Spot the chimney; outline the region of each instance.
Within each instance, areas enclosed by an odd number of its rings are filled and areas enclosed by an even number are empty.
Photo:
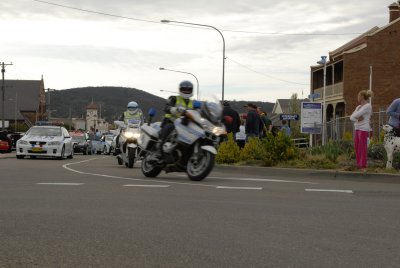
[[[400,17],[400,1],[396,2],[398,3],[395,2],[391,4],[388,8],[389,8],[389,15],[390,15],[389,19],[389,23],[390,23]]]

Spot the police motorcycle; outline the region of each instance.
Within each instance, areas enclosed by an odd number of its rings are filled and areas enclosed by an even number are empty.
[[[186,172],[191,181],[200,181],[207,177],[213,168],[215,158],[221,135],[226,135],[226,131],[225,126],[221,123],[222,115],[222,106],[216,98],[211,101],[203,101],[205,102],[194,101],[194,109],[181,109],[182,116],[174,121],[175,128],[168,137],[162,148],[163,154],[161,161],[157,159],[156,155],[159,154],[159,147],[161,142],[159,139],[159,123],[150,124],[151,120],[155,114],[155,109],[150,109],[149,114],[150,120],[147,125],[143,125],[141,129],[142,131],[139,141],[139,147],[141,148],[142,164],[141,168],[143,174],[147,177],[157,177],[163,169],[166,172]]]
[[[141,121],[136,119],[128,119],[127,125],[122,121],[114,121],[114,124],[118,126],[121,130],[119,141],[120,154],[117,155],[117,160],[119,165],[124,165],[129,168],[133,168],[134,164],[139,157],[140,149],[138,146],[138,140],[141,135]]]

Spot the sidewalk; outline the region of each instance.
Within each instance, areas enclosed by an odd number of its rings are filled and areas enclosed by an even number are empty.
[[[305,176],[312,178],[323,178],[321,177],[329,178],[337,180],[345,180],[362,181],[375,182],[400,183],[400,173],[393,174],[387,173],[364,172],[356,171],[346,171],[331,169],[308,169],[292,168],[270,167],[246,166],[220,165],[215,165],[220,170],[229,170],[236,169],[239,174],[242,171],[244,171],[248,174],[252,174],[257,175],[262,174],[266,174],[274,176],[281,176],[283,173],[286,176],[291,176],[295,177],[300,175]]]
[[[0,159],[12,158],[16,158],[16,152],[14,151],[10,153],[0,153]]]

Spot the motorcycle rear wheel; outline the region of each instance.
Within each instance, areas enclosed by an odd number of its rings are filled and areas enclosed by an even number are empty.
[[[213,168],[215,155],[208,151],[204,150],[201,159],[197,160],[196,161],[194,153],[189,159],[186,168],[187,174],[192,181],[200,181],[207,177]]]

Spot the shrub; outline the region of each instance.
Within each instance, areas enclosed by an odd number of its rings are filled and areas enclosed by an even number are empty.
[[[386,161],[387,156],[386,151],[382,143],[378,144],[373,144],[368,147],[368,157],[375,160],[384,160]]]
[[[292,140],[287,136],[281,132],[280,132],[275,136],[269,133],[262,141],[262,145],[265,151],[265,165],[270,165],[274,163],[295,159],[298,155],[298,150],[295,146]]]
[[[228,135],[228,140],[224,142],[221,143],[216,156],[216,162],[222,164],[230,164],[238,162],[240,158],[240,149],[239,147],[233,139],[232,133]]]
[[[249,138],[249,139],[246,143],[244,148],[240,151],[240,160],[244,161],[255,160],[261,160],[265,157],[264,148],[263,148],[261,140],[257,138]]]

